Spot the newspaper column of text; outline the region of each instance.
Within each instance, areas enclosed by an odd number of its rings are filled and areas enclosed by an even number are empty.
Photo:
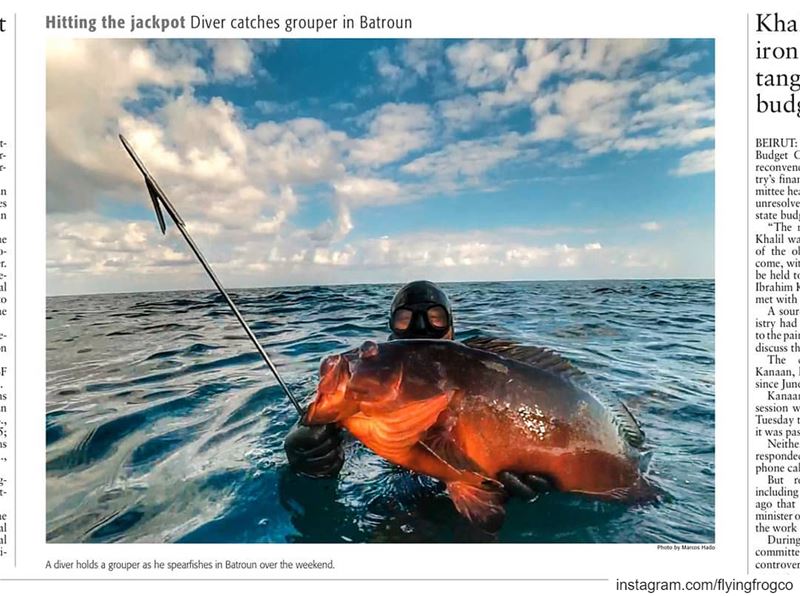
[[[14,162],[15,140],[15,41],[13,28],[14,16],[0,15],[0,570],[14,565],[15,485],[15,469],[13,448],[14,422],[14,295],[15,171]]]

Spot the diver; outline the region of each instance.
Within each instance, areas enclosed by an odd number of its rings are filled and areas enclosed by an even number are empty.
[[[396,294],[391,303],[389,325],[391,333],[388,339],[435,339],[454,340],[453,312],[446,293],[430,281],[414,281],[403,286]],[[343,430],[335,424],[308,426],[301,421],[296,423],[285,438],[284,447],[291,469],[301,475],[318,478],[331,478],[337,476],[344,463],[344,451],[342,446]],[[510,495],[527,500],[535,499],[540,493],[549,491],[552,487],[547,479],[537,475],[503,472],[498,477]],[[487,349],[485,340],[478,339],[481,349]],[[470,345],[472,341],[468,340],[464,344]]]

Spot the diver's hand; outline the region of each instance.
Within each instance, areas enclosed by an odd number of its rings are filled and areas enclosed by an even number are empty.
[[[540,494],[552,491],[553,487],[549,480],[541,476],[533,474],[521,474],[510,472],[501,472],[498,476],[498,480],[502,483],[510,496],[529,501],[536,499]]]
[[[326,478],[335,477],[339,472],[344,462],[344,452],[342,446],[342,430],[334,424],[307,426],[299,422],[294,425],[285,438],[284,447],[291,469],[298,473],[315,478]]]

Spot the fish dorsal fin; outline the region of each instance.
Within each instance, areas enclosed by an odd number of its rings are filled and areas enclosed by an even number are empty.
[[[507,340],[485,337],[476,337],[463,341],[464,345],[473,348],[486,351],[527,364],[543,370],[569,378],[574,378],[584,376],[583,372],[561,355],[549,349],[540,347],[523,345]]]
[[[643,447],[645,442],[646,436],[640,425],[628,408],[624,403],[615,399],[613,400],[606,400],[606,404],[613,413],[619,432],[629,445],[638,449]]]
[[[586,377],[579,385],[586,390],[598,400],[604,407],[608,413],[621,438],[630,446],[641,450],[645,443],[646,437],[645,433],[641,426],[630,410],[621,400],[602,391],[596,384]]]

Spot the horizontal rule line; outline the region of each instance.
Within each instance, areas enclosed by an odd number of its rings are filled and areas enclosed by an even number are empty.
[[[0,578],[0,582],[27,581],[98,581],[102,582],[125,581],[177,581],[196,582],[219,581],[246,581],[250,582],[273,581],[335,581],[384,582],[389,581],[393,582],[402,581],[406,582],[441,581],[453,582],[458,581],[511,582],[515,581],[526,582],[604,582],[611,581],[607,578],[406,578],[295,578],[167,578],[121,578]]]

